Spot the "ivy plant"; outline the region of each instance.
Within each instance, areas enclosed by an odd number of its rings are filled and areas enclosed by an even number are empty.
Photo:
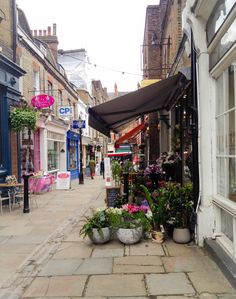
[[[18,107],[13,109],[10,113],[10,122],[12,130],[17,132],[22,131],[25,129],[34,130],[36,126],[36,112],[30,108],[28,107]]]

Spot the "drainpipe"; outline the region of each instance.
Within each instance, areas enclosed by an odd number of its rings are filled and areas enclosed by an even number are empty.
[[[17,17],[16,4],[16,0],[12,0],[12,13],[13,17],[12,19],[13,35],[13,40],[12,44],[13,56],[13,62],[16,63],[16,56],[17,40]]]
[[[192,86],[191,97],[192,101],[191,105],[192,111],[192,122],[191,126],[192,136],[192,166],[193,164],[192,171],[193,188],[194,196],[194,209],[196,210],[197,204],[198,206],[199,188],[199,171],[198,164],[199,166],[198,159],[198,113],[197,92],[197,85],[196,64],[196,51],[194,45],[193,34],[191,31],[191,78]]]

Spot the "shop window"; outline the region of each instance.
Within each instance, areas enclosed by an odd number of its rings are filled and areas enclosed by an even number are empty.
[[[34,133],[34,171],[37,172],[41,169],[40,166],[40,129],[37,129]]]
[[[229,198],[230,199],[235,202],[236,202],[236,158],[229,158],[228,164],[229,166]]]
[[[220,41],[211,53],[209,57],[210,70],[211,69],[219,62],[219,61],[229,50],[234,44],[235,46],[236,38],[236,20],[235,20],[228,29],[223,36]]]
[[[235,3],[235,0],[218,0],[210,16],[206,26],[207,30],[207,39],[208,43],[210,43],[216,33],[224,22]]]
[[[235,79],[235,65],[231,65],[228,69],[228,89],[227,87],[228,93],[228,97],[225,99],[228,99],[227,104],[227,105],[226,109],[230,109],[235,107],[235,83],[234,85]]]
[[[48,169],[49,171],[59,169],[59,142],[50,140],[48,140]]]
[[[216,96],[217,94],[216,105],[216,148],[217,170],[217,193],[222,196],[226,198],[236,202],[236,151],[235,144],[236,130],[235,103],[236,69],[234,63],[225,71],[217,81],[217,89]]]
[[[225,211],[223,210],[221,210],[221,230],[229,240],[233,242],[233,217]]]
[[[217,193],[223,196],[225,196],[225,171],[224,162],[224,158],[217,158]]]
[[[49,80],[48,82],[48,89],[47,94],[51,96],[53,96],[53,86],[51,82]]]
[[[33,71],[33,86],[34,94],[35,96],[40,94],[40,80],[39,71]]]
[[[69,140],[68,143],[68,170],[76,170],[78,168],[77,161],[77,142],[74,140]]]

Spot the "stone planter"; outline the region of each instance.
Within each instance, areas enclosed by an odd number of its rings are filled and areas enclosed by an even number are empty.
[[[190,231],[188,228],[174,228],[173,233],[173,240],[177,243],[182,243],[182,244],[190,242],[191,238]]]
[[[143,233],[143,227],[141,226],[139,227],[130,229],[126,228],[119,228],[116,233],[117,237],[120,241],[121,242],[125,244],[134,244],[138,242],[139,242],[142,237]]]
[[[95,228],[94,228],[91,236],[90,237],[91,241],[96,244],[101,244],[105,243],[109,241],[111,237],[110,228],[106,227],[105,228],[99,229],[99,230]]]

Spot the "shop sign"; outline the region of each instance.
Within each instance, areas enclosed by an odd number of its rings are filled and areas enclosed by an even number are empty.
[[[69,106],[61,106],[58,108],[58,112],[59,116],[64,117],[72,117],[73,115],[73,107]]]
[[[79,128],[83,129],[86,128],[85,120],[81,120],[79,123],[79,120],[73,120],[72,125],[72,126],[74,129]]]
[[[70,183],[71,179],[71,175],[70,172],[58,172],[57,175],[57,180],[56,189],[70,189],[71,181]]]
[[[105,186],[111,186],[112,184],[112,178],[111,167],[110,158],[106,157],[104,159],[104,168],[105,172],[104,170],[105,182]]]
[[[46,94],[41,94],[36,96],[31,99],[31,104],[32,102],[33,107],[42,108],[46,108],[52,106],[54,103],[54,99],[53,97]]]

